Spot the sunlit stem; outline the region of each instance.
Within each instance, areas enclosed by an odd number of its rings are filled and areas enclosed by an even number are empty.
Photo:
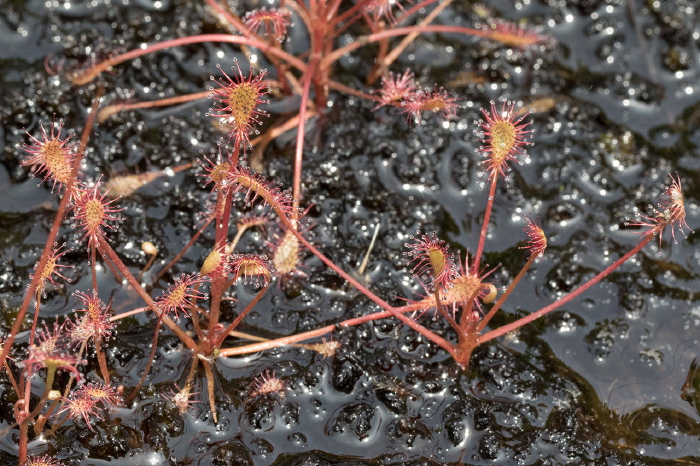
[[[415,39],[421,32],[416,31],[403,38],[399,45],[392,50],[382,61],[382,64],[385,68],[391,65],[405,50]],[[426,26],[430,24],[446,7],[452,3],[452,0],[444,0],[436,6],[426,17],[421,20],[418,26]],[[413,11],[419,11],[415,8],[421,5],[417,5],[406,13],[408,14],[402,16],[402,21],[404,16],[408,17]],[[433,0],[429,2],[422,2],[425,3],[431,3]]]
[[[216,409],[214,392],[215,388],[214,383],[214,377],[211,365],[208,361],[203,359],[201,362],[205,370],[207,386],[208,398],[210,405],[210,409],[215,423],[218,422],[218,415]]]
[[[474,303],[477,298],[479,293],[487,285],[482,285],[475,288],[471,293],[468,298],[463,303],[462,311],[460,321],[460,329],[459,334],[460,338],[474,332],[472,327],[470,330],[471,322],[471,314],[473,313]]]
[[[265,342],[274,341],[271,339],[257,336],[233,330],[233,331],[229,332],[228,336],[239,338],[245,340],[261,342]],[[308,344],[292,343],[287,346],[298,348],[302,348],[307,349],[313,351],[317,351],[317,344]]]
[[[99,111],[98,119],[102,123],[111,116],[116,113],[131,110],[150,108],[173,105],[197,100],[206,98],[211,94],[211,90],[195,93],[152,101],[138,102],[134,103],[114,104],[107,106]]]
[[[496,186],[498,178],[498,171],[494,171],[491,177],[491,183],[487,203],[481,230],[480,233],[478,247],[473,261],[471,270],[473,274],[478,275],[478,272],[486,238],[494,201]]]
[[[398,17],[397,25],[404,22],[408,19],[414,14],[421,11],[427,7],[431,4],[435,3],[438,0],[425,0],[421,2],[414,5],[409,9],[405,11],[399,19]],[[448,4],[453,0],[449,0],[445,2]],[[439,8],[439,4],[437,8]]]
[[[133,310],[118,314],[115,315],[109,318],[110,322],[112,322],[131,316],[143,313],[151,309],[150,307],[146,306],[134,309]]]
[[[110,379],[108,367],[106,362],[106,358],[105,354],[101,349],[101,339],[97,332],[94,336],[94,341],[99,367],[103,378],[106,384],[110,385]]]
[[[370,256],[375,244],[376,239],[378,235],[380,228],[380,222],[375,227],[373,235],[367,250],[364,257],[357,270],[357,275],[361,277],[364,275],[369,261]]]
[[[22,397],[22,393],[8,364],[7,365],[7,361],[3,361],[3,366],[15,392],[18,396],[18,397]]]
[[[47,438],[52,436],[70,417],[69,415],[65,415],[59,422],[55,422],[45,435]]]
[[[139,277],[141,277],[145,272],[149,270],[155,260],[157,256],[157,252],[153,254],[151,254],[151,256],[147,262],[144,266],[140,273]]]
[[[226,248],[225,248],[227,253],[232,253],[235,249],[243,234],[251,225],[246,224],[242,224],[238,229],[235,236],[231,242],[227,244]],[[228,287],[226,285],[226,290]]]
[[[76,378],[75,374],[71,371],[68,381],[63,388],[63,398],[67,398],[71,389]],[[77,356],[78,361],[82,359],[87,347],[87,340],[83,340],[78,351]],[[64,402],[61,398],[60,400],[61,407]]]
[[[384,75],[388,72],[384,64],[384,60],[389,51],[390,39],[386,37],[386,39],[379,41],[377,55],[375,59],[375,63],[372,69],[365,80],[365,81],[368,86],[373,84],[379,76]]]
[[[232,26],[237,30],[243,35],[247,37],[256,37],[245,24],[246,23],[242,22],[238,16],[234,15],[228,10],[224,8],[220,5],[214,0],[204,0],[218,14]]]
[[[199,340],[202,341],[205,336],[204,332],[201,327],[199,321],[199,316],[200,312],[204,313],[203,309],[196,306],[196,302],[197,298],[195,297],[193,300],[193,305],[190,311],[190,318],[192,325]],[[197,282],[194,286],[194,291],[199,291],[201,282]]]
[[[479,338],[479,343],[483,343],[503,335],[521,327],[543,316],[552,311],[557,309],[580,295],[596,284],[636,254],[654,238],[654,234],[648,234],[631,250],[626,254],[591,279],[573,291],[549,305],[529,315],[497,329],[486,333]]]
[[[358,325],[375,320],[389,318],[395,315],[387,311],[381,311],[372,314],[346,320],[334,325],[329,325],[313,330],[293,335],[272,340],[253,336],[239,332],[233,331],[228,334],[231,336],[260,342],[239,347],[221,349],[219,355],[223,357],[246,354],[263,351],[284,346],[295,346],[295,344],[302,341],[321,337],[339,329]],[[409,312],[417,309],[414,308],[403,307],[405,308],[398,308],[399,312]]]
[[[54,401],[45,415],[47,420],[53,411],[60,411],[65,403],[65,399],[67,398],[75,380],[75,375],[72,371],[68,381],[63,388],[63,396]],[[67,414],[60,422],[55,422],[47,433],[45,437],[49,437],[55,433],[69,417]],[[82,360],[84,354],[87,346],[87,340],[84,340],[81,344],[77,356],[78,360]]]
[[[221,350],[220,355],[225,356],[255,352],[290,344],[324,335],[340,327],[358,325],[364,322],[392,316],[398,318],[413,329],[440,346],[451,354],[455,352],[453,345],[401,313],[408,312],[422,308],[422,306],[407,306],[398,309],[394,308],[370,291],[357,280],[356,280],[341,269],[314,247],[298,232],[292,226],[290,220],[280,215],[280,220],[299,240],[306,247],[323,262],[371,300],[387,311],[370,315],[344,321],[336,325],[332,325],[304,333],[239,348],[229,348]]]
[[[150,257],[145,265],[141,270],[136,280],[140,282],[145,272],[147,272],[150,268],[154,262],[158,254],[158,250],[156,249],[151,255],[150,253]]]
[[[477,332],[481,332],[485,328],[501,307],[504,302],[515,288],[519,282],[525,275],[528,270],[540,254],[536,253],[530,255],[529,259],[515,278],[509,285],[504,293],[479,323],[477,327]]]
[[[200,359],[200,358],[195,355],[192,359],[191,365],[187,376],[185,384],[183,387],[183,389],[187,388],[192,386],[192,382],[196,373],[196,369],[199,363]]]
[[[255,138],[251,141],[251,145],[255,147],[259,144],[263,144],[267,145],[271,141],[279,136],[284,133],[297,127],[299,120],[299,115],[295,115],[297,116],[292,117],[283,124],[276,126],[271,127],[270,129],[263,134]],[[315,116],[316,112],[310,110],[308,117]]]
[[[299,121],[296,142],[293,182],[293,189],[292,196],[294,200],[294,207],[298,208],[300,196],[303,155],[306,121],[306,116],[311,82],[313,75],[317,68],[318,64],[318,60],[314,60],[307,69],[303,79],[301,100],[299,112]]]
[[[38,416],[36,421],[34,424],[34,429],[36,434],[41,435],[46,422],[51,418],[51,414],[58,410],[56,409],[61,403],[61,398],[57,398],[51,404],[47,412]]]
[[[320,337],[339,329],[360,325],[367,322],[385,318],[394,317],[394,313],[387,311],[380,311],[374,313],[346,320],[333,325],[329,325],[313,330],[272,340],[257,338],[248,338],[252,340],[258,339],[262,342],[234,348],[229,348],[221,349],[220,356],[231,356],[252,353],[289,345],[302,341]],[[419,302],[396,308],[394,308],[395,312],[403,313],[407,313],[429,308],[434,306],[434,303],[430,302],[423,303]],[[232,332],[232,336],[246,337],[241,335],[236,335],[241,332]],[[476,294],[471,297],[472,301]]]
[[[308,10],[315,19],[318,19],[318,1],[316,0],[309,0],[309,5]]]
[[[63,407],[76,379],[76,375],[71,371],[68,382],[63,387],[63,392],[62,397],[57,398],[50,406],[45,415],[46,419],[49,419],[50,415],[53,411],[60,411]],[[47,432],[46,437],[49,437],[57,431],[70,416],[66,415],[60,422],[54,423],[49,431]],[[87,348],[87,340],[84,340],[78,350],[77,359],[81,360]]]
[[[257,336],[242,332],[233,330],[228,333],[228,337],[229,336],[246,340],[253,341],[263,342],[272,341],[272,339]]]
[[[388,311],[380,311],[374,313],[346,320],[333,325],[328,325],[323,327],[298,334],[271,340],[253,337],[248,337],[243,334],[239,335],[240,332],[231,332],[231,336],[237,336],[241,338],[261,341],[261,343],[252,344],[235,348],[226,348],[221,350],[221,356],[229,356],[252,353],[289,345],[302,341],[320,337],[337,330],[340,328],[346,328],[363,324],[372,321],[392,317],[395,315]],[[431,300],[430,302],[420,302],[394,308],[396,312],[407,313],[429,308],[435,306]],[[478,289],[471,297],[468,310],[471,310],[471,306],[474,298],[479,291]]]
[[[20,426],[29,424],[29,422],[35,418],[39,414],[43,408],[47,399],[52,388],[55,377],[55,374],[58,367],[55,363],[47,363],[46,367],[47,371],[45,387],[43,392],[33,411],[26,416],[19,424]]]
[[[36,289],[35,298],[35,305],[34,316],[31,331],[29,337],[29,346],[32,346],[34,343],[40,310],[41,298],[43,291],[43,284],[39,284],[41,285]]]
[[[285,7],[289,8],[299,16],[302,20],[306,27],[307,31],[312,31],[313,27],[313,23],[309,16],[309,12],[304,3],[300,2],[293,1],[291,2],[285,2]]]
[[[223,209],[219,209],[217,204],[216,219],[215,247],[217,251],[224,251],[227,242],[233,194],[232,190],[227,189],[218,191],[218,196],[217,203],[223,201]],[[221,299],[225,290],[226,277],[218,276],[212,279],[211,286],[211,299],[209,313],[208,317],[210,329],[217,325],[219,321]],[[230,162],[232,166],[237,164],[238,160],[239,143],[236,143],[233,153],[233,158]]]
[[[278,126],[273,126],[263,134],[255,138],[251,142],[251,144],[255,149],[251,158],[249,165],[253,168],[257,166],[262,166],[261,162],[264,149],[276,138],[282,134],[295,128],[298,126],[299,118],[299,113]],[[305,118],[310,119],[316,116],[317,112],[312,109],[308,109]],[[354,91],[360,94],[363,94],[359,91]]]
[[[236,348],[231,348],[221,349],[220,356],[230,356],[262,351],[269,349],[290,345],[302,341],[320,337],[337,330],[343,328],[351,327],[375,320],[392,317],[395,315],[387,311],[381,311],[375,313],[346,320],[334,325],[328,325],[318,329],[312,330],[298,334],[271,340],[252,336],[234,331],[228,333],[232,336],[252,340],[257,340],[261,342]],[[415,311],[423,307],[412,305],[396,308],[397,312],[405,313]]]
[[[289,93],[290,83],[284,79],[288,74],[288,66],[277,57],[271,54],[267,57],[275,68],[276,74],[279,78],[279,85],[283,93]],[[268,32],[267,37],[267,42],[270,47],[279,47],[279,43],[272,33],[270,33],[273,27],[272,21],[265,19],[265,26]]]

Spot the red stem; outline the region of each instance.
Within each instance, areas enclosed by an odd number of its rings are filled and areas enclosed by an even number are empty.
[[[478,276],[478,272],[486,238],[489,223],[494,201],[496,185],[498,177],[497,171],[493,175],[491,178],[491,183],[485,212],[481,230],[477,249],[472,266],[472,273]]]
[[[298,207],[300,196],[300,190],[302,170],[303,154],[304,140],[305,136],[306,116],[311,80],[315,71],[317,70],[318,60],[314,60],[307,69],[304,78],[300,106],[296,142],[294,168],[293,181],[293,191],[292,195],[294,200],[295,207]]]
[[[76,180],[77,176],[89,137],[90,132],[94,125],[100,98],[102,94],[102,89],[100,88],[95,96],[92,107],[82,134],[80,144],[72,168],[69,180],[66,184],[63,197],[60,202],[50,231],[45,244],[42,254],[36,267],[37,273],[34,274],[11,329],[8,337],[0,351],[0,365],[4,362],[7,355],[14,342],[15,337],[22,325],[32,297],[38,288],[41,282],[41,272],[47,263],[49,255],[52,250],[61,224],[62,224],[70,197],[70,193]]]
[[[229,189],[218,191],[217,208],[221,198],[223,201],[223,209],[217,209],[216,212],[217,217],[216,221],[215,248],[218,251],[223,251],[227,243],[231,209],[233,197],[233,192]],[[218,324],[220,312],[220,303],[226,288],[225,287],[226,277],[217,277],[212,280],[211,289],[211,303],[208,317],[210,329]],[[234,150],[231,154],[235,157],[229,162],[236,165],[238,161],[239,143],[236,143]]]
[[[101,349],[101,340],[98,334],[95,332],[94,340],[97,358],[99,367],[106,385],[110,385],[110,381],[109,370],[107,365],[105,353]]]
[[[419,34],[417,31],[408,35],[400,41],[402,42],[390,52],[381,63],[382,67],[387,67],[396,60],[405,49],[412,43]],[[451,0],[444,0],[433,9],[426,17],[421,19],[417,27],[428,25],[453,1]],[[412,8],[409,12],[417,11]]]
[[[302,71],[306,71],[306,64],[292,55],[277,47],[271,47],[266,43],[259,40],[227,34],[204,34],[168,40],[130,51],[116,56],[98,64],[82,72],[75,73],[71,78],[72,82],[77,85],[83,85],[89,83],[100,73],[126,61],[136,58],[158,51],[177,46],[187,45],[199,43],[216,42],[232,43],[242,45],[246,45],[257,48],[266,53],[278,56],[294,67]]]
[[[113,114],[127,110],[131,110],[157,107],[178,104],[206,98],[212,93],[208,90],[199,92],[151,101],[136,102],[110,105],[100,110],[99,115],[99,121],[103,122]]]
[[[429,25],[425,26],[414,26],[387,30],[372,34],[358,37],[356,41],[338,49],[332,53],[323,58],[321,65],[321,69],[325,69],[344,55],[370,43],[376,42],[385,38],[425,32],[446,33],[454,33],[487,38],[494,40],[504,36],[504,34],[497,34],[491,31],[478,29],[455,26],[437,25]],[[528,45],[524,41],[522,45]],[[521,39],[528,40],[526,37]],[[535,42],[534,38],[531,42]]]
[[[479,344],[483,343],[503,335],[527,324],[562,306],[575,298],[596,284],[621,265],[632,257],[654,238],[655,234],[647,234],[645,238],[638,243],[634,248],[594,277],[573,291],[549,305],[529,315],[497,329],[486,333],[477,340]]]
[[[173,266],[178,262],[195,242],[204,231],[209,224],[213,221],[214,217],[210,216],[205,223],[195,234],[180,252],[156,275],[155,280],[156,281],[163,277],[169,270]]]
[[[412,6],[410,9],[406,10],[398,20],[397,24],[403,23],[415,13],[425,8],[431,4],[436,2],[436,0],[425,0],[421,2]]]
[[[96,272],[96,248],[92,247],[90,251],[90,259],[91,271],[92,285],[93,291],[97,294],[98,290],[98,286]]]
[[[147,364],[139,381],[135,387],[130,395],[125,399],[126,404],[130,404],[133,400],[142,386],[152,366],[157,348],[157,342],[161,325],[164,317],[163,313],[159,313],[154,332],[151,345],[151,349],[150,354],[147,360]]]
[[[250,38],[256,37],[245,24],[239,18],[232,15],[222,7],[214,0],[205,0],[206,3],[211,7],[226,20],[226,21],[243,35]]]
[[[505,292],[479,323],[477,327],[477,333],[481,332],[488,324],[489,322],[501,307],[502,305],[515,288],[519,282],[525,275],[527,271],[535,260],[541,254],[531,254],[528,260],[516,277],[508,287]]]
[[[22,441],[22,439],[28,439],[28,424],[24,423],[20,423],[19,426],[20,434],[20,438],[18,456],[19,464],[24,464],[27,460],[28,449],[28,445],[27,441]]]
[[[319,337],[338,329],[338,328],[356,326],[371,321],[395,316],[386,310],[374,313],[354,318],[343,321],[337,324],[329,325],[313,330],[294,335],[289,336],[234,348],[226,348],[221,350],[220,356],[230,356],[262,351],[299,342],[301,341]],[[421,308],[415,305],[410,305],[394,309],[398,312],[404,313],[414,311]]]
[[[259,291],[255,297],[237,317],[223,330],[225,331],[220,332],[220,336],[218,336],[213,340],[212,345],[215,348],[219,347],[231,331],[235,329],[260,300],[262,298],[269,287],[270,284],[266,285]]]
[[[354,5],[349,9],[342,14],[336,17],[330,24],[330,28],[335,29],[336,26],[352,17],[354,15],[359,15],[355,18],[352,18],[353,22],[357,19],[364,9],[365,10],[374,0],[360,0]]]
[[[41,298],[41,294],[43,290],[43,285],[36,289],[35,301],[35,305],[34,316],[32,324],[31,331],[29,337],[29,344],[31,347],[34,343],[40,310]]]
[[[98,246],[102,254],[106,254],[126,279],[156,315],[160,316],[162,314],[151,297],[141,286],[121,260],[116,253],[106,241],[101,241]],[[183,331],[167,316],[163,316],[162,320],[183,342],[189,349],[195,349],[197,345],[192,338]]]
[[[134,315],[142,313],[150,309],[150,307],[146,306],[134,309],[133,310],[118,314],[115,315],[109,318],[110,322],[112,322]]]
[[[285,226],[300,242],[323,262],[372,301],[389,312],[392,316],[396,317],[416,331],[440,346],[454,356],[455,352],[454,346],[447,341],[401,313],[369,290],[356,280],[341,269],[306,240],[301,233],[296,230],[289,219],[280,215],[280,220]]]
[[[440,297],[439,291],[439,287],[435,285],[435,294],[434,292],[436,308],[438,312],[443,318],[447,320],[449,324],[450,324],[457,334],[460,334],[461,327],[449,313],[445,310]]]

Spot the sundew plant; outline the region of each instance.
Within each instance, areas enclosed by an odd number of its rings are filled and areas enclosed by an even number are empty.
[[[265,4],[213,0],[141,5],[45,4],[12,8],[19,32],[34,23],[56,46],[30,60],[33,66],[5,98],[5,201],[0,204],[9,228],[3,256],[2,319],[0,323],[2,461],[25,465],[93,464],[113,460],[140,464],[438,464],[697,460],[696,261],[693,265],[697,175],[696,110],[680,114],[651,85],[671,87],[690,70],[675,53],[654,64],[653,37],[646,37],[637,19],[649,15],[672,30],[662,11],[600,1],[598,6],[554,7],[551,2],[518,2],[515,7],[430,0],[420,2],[294,1]],[[588,55],[572,46],[578,34],[595,35],[608,27],[600,18],[629,18],[619,37],[634,38],[646,57],[648,83],[630,63],[613,52],[633,39],[599,40]],[[631,354],[630,371],[682,380],[674,393],[646,403],[638,377],[629,383],[618,374],[612,361]],[[659,114],[658,124],[629,116],[640,104]],[[604,56],[599,66],[575,65],[570,56]],[[678,329],[661,341],[654,329]],[[604,67],[615,62],[629,74]]]

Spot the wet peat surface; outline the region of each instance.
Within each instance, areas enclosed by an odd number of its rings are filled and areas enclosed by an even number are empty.
[[[286,347],[246,356],[217,359],[214,368],[218,422],[213,421],[205,395],[182,415],[165,396],[185,380],[191,356],[172,332],[163,330],[149,378],[135,401],[103,414],[91,433],[80,419],[64,423],[53,435],[31,441],[30,454],[52,454],[64,464],[282,465],[475,464],[693,464],[700,460],[700,344],[700,253],[698,235],[666,234],[660,247],[657,240],[582,297],[518,331],[479,346],[464,371],[443,350],[392,318],[338,330],[331,337],[341,348],[329,358],[303,347]],[[527,24],[554,40],[530,50],[517,50],[467,36],[422,34],[391,67],[397,73],[410,66],[422,84],[444,86],[461,104],[456,117],[447,123],[431,114],[415,125],[393,107],[372,111],[375,104],[334,92],[324,123],[311,120],[304,157],[303,189],[313,243],[346,270],[357,270],[377,224],[381,228],[364,277],[374,293],[397,305],[424,292],[413,276],[404,245],[415,231],[438,233],[456,251],[475,250],[487,198],[474,124],[490,100],[515,99],[532,108],[533,147],[498,188],[484,261],[501,292],[528,259],[522,243],[525,214],[539,215],[550,248],[506,302],[493,327],[540,309],[601,271],[639,242],[639,229],[625,224],[649,213],[674,173],[682,179],[689,227],[697,229],[700,182],[700,26],[694,1],[519,1],[455,2],[438,17],[437,23],[470,26],[490,15]],[[155,41],[203,33],[227,32],[205,5],[195,1],[4,1],[0,14],[0,79],[2,124],[0,178],[0,333],[9,331],[59,204],[48,185],[30,177],[17,147],[55,115],[80,136],[96,87],[73,87],[60,71]],[[82,176],[91,179],[162,170],[214,154],[222,133],[206,114],[212,103],[206,99],[163,109],[122,112],[99,124],[90,140]],[[147,262],[140,243],[151,240],[159,249],[156,272],[191,239],[210,197],[196,169],[161,177],[120,200],[123,220],[109,236],[112,246],[135,272]],[[299,333],[379,309],[307,253],[303,273],[272,287],[238,330],[268,338]],[[107,102],[147,100],[205,91],[218,64],[227,69],[235,58],[248,66],[241,49],[223,43],[173,48],[126,63],[101,76]],[[134,387],[145,368],[156,319],[140,314],[120,322],[107,354],[115,383]],[[66,243],[69,284],[50,291],[42,303],[42,319],[62,319],[78,306],[73,291],[91,289],[86,244],[67,220],[58,240]],[[290,131],[267,147],[258,165],[269,180],[291,187],[295,132]],[[367,48],[342,59],[333,71],[336,80],[362,90],[375,50]],[[100,295],[117,313],[143,306],[141,299],[99,267]],[[209,229],[167,277],[148,289],[158,297],[173,276],[198,271],[214,242]],[[10,426],[16,396],[4,371],[0,376],[0,429]],[[244,236],[239,250],[263,253],[278,231],[273,220],[265,231]],[[271,370],[286,386],[281,394],[254,396],[256,376]],[[227,322],[255,295],[252,287],[239,285],[223,316]],[[298,105],[298,99],[271,96],[270,122],[284,117]],[[17,429],[0,438],[0,463],[15,464]],[[295,18],[288,50],[297,54],[307,46],[301,19]],[[450,339],[449,326],[426,315],[421,323]],[[91,380],[100,379],[93,354],[83,369]],[[205,373],[198,373],[194,391],[206,394]],[[20,334],[18,354],[26,349],[27,331]],[[349,42],[359,32],[351,30],[340,38]],[[257,6],[242,2],[236,12]]]

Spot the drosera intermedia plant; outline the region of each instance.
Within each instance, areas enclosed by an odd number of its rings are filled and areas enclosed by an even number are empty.
[[[53,421],[49,435],[71,419],[75,428],[95,429],[102,421],[102,412],[118,405],[131,407],[150,374],[163,324],[179,339],[190,358],[187,374],[168,398],[183,413],[201,399],[217,423],[216,387],[217,365],[221,358],[288,346],[310,350],[332,358],[340,343],[334,340],[300,344],[338,330],[382,318],[396,318],[447,352],[459,366],[468,367],[474,347],[518,328],[574,299],[630,259],[668,226],[688,230],[680,175],[673,178],[658,207],[635,225],[646,227],[637,246],[597,275],[548,306],[501,327],[489,330],[491,319],[534,262],[546,251],[547,236],[533,216],[525,222],[527,262],[501,295],[490,279],[493,268],[482,263],[497,179],[506,175],[509,163],[521,161],[532,136],[532,124],[517,111],[514,102],[492,103],[479,124],[484,172],[490,184],[488,201],[475,255],[456,258],[436,232],[430,231],[410,238],[406,245],[413,270],[405,273],[425,282],[426,296],[399,308],[371,291],[368,286],[345,271],[305,237],[299,226],[303,202],[300,181],[307,115],[322,115],[330,90],[356,95],[384,106],[395,106],[417,122],[425,114],[450,119],[459,111],[458,99],[439,87],[420,89],[411,69],[395,75],[387,71],[394,54],[406,44],[380,49],[382,88],[378,95],[349,88],[331,79],[331,66],[339,57],[363,45],[423,32],[473,34],[519,45],[532,39],[521,31],[498,27],[488,31],[425,25],[398,28],[400,21],[418,12],[417,6],[382,11],[378,2],[362,1],[342,13],[331,4],[298,4],[297,14],[311,32],[310,55],[290,56],[280,44],[283,22],[275,22],[270,10],[242,19],[228,13],[223,15],[243,36],[222,35],[175,40],[114,57],[73,78],[78,82],[127,60],[162,48],[196,42],[219,41],[255,47],[267,54],[277,70],[280,87],[299,94],[299,113],[281,124],[298,130],[291,192],[249,167],[244,156],[266,110],[262,106],[268,96],[266,73],[243,72],[236,61],[232,76],[223,72],[211,94],[221,107],[210,110],[209,116],[219,119],[228,132],[223,141],[234,148],[220,151],[215,163],[204,157],[203,189],[211,190],[209,198],[214,204],[193,239],[160,271],[144,279],[125,263],[108,239],[120,226],[119,198],[100,188],[102,182],[86,183],[79,173],[81,159],[97,112],[98,94],[79,145],[72,146],[62,137],[62,122],[30,138],[25,164],[50,183],[61,203],[17,320],[0,355],[4,367],[17,364],[6,357],[17,341],[30,301],[36,300],[35,322],[39,321],[41,289],[56,276],[62,253],[54,247],[66,213],[72,208],[76,233],[86,243],[92,278],[91,288],[73,292],[75,316],[61,323],[49,321],[30,331],[28,357],[21,361],[30,373],[44,375],[44,389],[40,395],[29,374],[13,384],[17,397],[15,417],[19,440],[18,455],[22,464],[33,460],[28,451],[32,435],[41,435],[49,420]],[[267,339],[235,330],[249,316],[277,278],[274,261],[254,251],[241,250],[239,240],[251,226],[266,222],[238,223],[235,234],[231,231],[240,203],[247,209],[267,209],[257,219],[277,218],[282,227],[285,246],[299,263],[300,250],[306,249],[368,299],[384,310],[283,338]],[[110,383],[119,367],[108,367],[103,350],[110,344],[115,322],[132,315],[150,313],[154,319],[151,351],[138,384],[130,380],[124,401]],[[96,267],[100,261],[114,274],[118,284],[132,288],[144,306],[111,316],[104,282],[97,279]],[[282,398],[287,385],[273,372],[264,371],[250,387],[250,396]],[[201,267],[178,273],[169,271],[198,238],[206,244]],[[362,18],[373,32],[356,43],[334,49],[332,38]],[[438,334],[422,316],[434,308],[452,331]],[[234,286],[245,290],[252,300],[234,302],[231,290]],[[71,374],[69,383],[57,382],[54,374],[58,369]],[[96,358],[100,370],[89,372],[83,367]],[[214,234],[208,239],[199,236],[213,224]],[[62,396],[50,398],[53,388],[60,388]],[[232,303],[233,311],[223,309],[223,302]],[[89,344],[95,348],[95,356],[85,351]],[[40,147],[52,142],[50,154]],[[278,72],[293,67],[297,74]],[[206,2],[221,13],[218,3]],[[318,23],[319,18],[328,16],[330,21]],[[421,2],[423,8],[435,2]],[[379,18],[389,18],[389,26]]]
[[[533,262],[546,251],[546,234],[534,217],[527,218],[524,230],[529,258],[522,270],[497,301],[496,286],[486,280],[492,271],[476,266],[483,252],[482,236],[475,256],[456,261],[445,242],[432,232],[411,237],[407,246],[415,277],[426,281],[427,297],[401,307],[392,306],[339,267],[305,238],[298,228],[299,210],[290,194],[243,165],[241,160],[229,152],[224,152],[225,159],[210,170],[204,182],[211,189],[216,205],[213,215],[216,232],[214,249],[208,254],[200,271],[177,276],[158,298],[153,298],[119,257],[106,238],[105,227],[118,228],[116,213],[123,212],[114,198],[92,186],[67,181],[61,195],[72,199],[76,213],[74,227],[87,243],[93,269],[93,288],[88,292],[75,292],[83,319],[72,326],[54,324],[54,330],[37,331],[38,343],[31,347],[26,364],[30,373],[47,368],[45,389],[37,404],[30,408],[31,385],[22,380],[22,401],[17,404],[16,418],[20,428],[20,451],[27,451],[29,432],[25,427],[30,421],[42,427],[50,416],[62,416],[59,425],[69,419],[85,422],[89,430],[101,419],[97,404],[101,402],[101,409],[110,409],[114,404],[111,388],[104,388],[102,398],[88,393],[97,386],[110,387],[110,372],[99,349],[111,334],[111,322],[120,320],[121,314],[107,319],[94,276],[95,261],[101,259],[111,265],[117,278],[126,281],[142,298],[146,305],[137,312],[152,311],[156,319],[151,355],[142,377],[124,401],[128,404],[138,396],[139,388],[147,379],[157,345],[161,324],[166,324],[192,353],[190,368],[179,395],[189,401],[180,403],[188,408],[195,393],[206,393],[214,420],[218,417],[214,400],[215,362],[219,358],[290,345],[321,336],[338,329],[381,318],[395,317],[449,353],[458,365],[467,367],[476,346],[520,327],[568,302],[601,280],[639,251],[667,227],[686,229],[685,203],[679,177],[673,178],[657,208],[636,225],[647,226],[637,246],[600,273],[557,301],[525,317],[493,330],[487,330],[489,322]],[[266,257],[236,250],[223,226],[231,216],[234,196],[242,197],[249,207],[267,206],[291,236],[384,311],[352,319],[305,333],[228,348],[224,344],[232,338],[243,340],[263,340],[234,331],[266,293],[274,277],[274,268]],[[503,105],[500,118],[494,115],[495,104],[483,125],[486,161],[484,166],[493,186],[503,172],[506,161],[518,161],[523,155],[529,123],[514,119],[514,106],[509,103]],[[66,387],[64,396],[46,409],[56,369],[66,370],[81,382],[84,376],[80,370],[84,345],[91,341],[97,351],[102,381],[88,380],[88,389]],[[219,307],[234,282],[256,290],[253,300],[236,305],[238,315],[229,322],[223,321]],[[456,340],[439,335],[419,321],[428,309],[436,309],[439,317],[449,322]],[[194,392],[198,366],[204,369],[205,383],[198,392]],[[262,388],[277,378],[265,372],[260,377]],[[183,331],[184,320],[191,322],[194,332]],[[45,266],[56,249],[47,248]],[[87,321],[86,327],[76,333],[82,321]],[[70,341],[82,347],[78,352]],[[308,343],[305,348],[317,350]]]
[[[432,281],[426,288],[435,295],[396,309],[374,294],[351,276],[338,267],[292,228],[289,218],[280,217],[281,222],[315,255],[373,301],[386,310],[369,316],[347,320],[335,325],[274,341],[256,344],[244,349],[223,350],[220,354],[227,356],[274,347],[278,343],[290,344],[311,337],[318,337],[339,327],[356,325],[374,319],[394,316],[445,350],[463,367],[468,366],[474,347],[518,328],[566,304],[603,279],[631,258],[657,235],[661,236],[667,226],[683,230],[686,226],[685,205],[680,180],[672,177],[670,186],[666,189],[657,209],[643,221],[636,224],[649,227],[642,234],[642,239],[636,246],[604,270],[555,302],[527,316],[502,327],[487,331],[488,324],[530,267],[546,251],[547,237],[539,223],[531,216],[526,218],[524,229],[526,246],[522,247],[531,253],[522,269],[497,301],[497,288],[484,280],[492,271],[483,271],[478,265],[483,254],[487,225],[482,225],[477,252],[470,262],[468,256],[459,274],[454,274],[454,262],[443,241],[433,233],[414,238],[407,246],[414,263],[414,276],[427,278]],[[528,122],[524,122],[522,117],[516,117],[514,103],[503,103],[500,114],[495,103],[491,105],[491,112],[484,111],[488,121],[481,123],[483,144],[481,151],[487,158],[483,165],[490,180],[492,195],[497,178],[507,170],[507,161],[519,162],[524,153],[524,147],[531,143],[524,138],[531,133]],[[457,335],[458,343],[452,343],[420,324],[407,313],[436,307],[441,316],[447,320]],[[493,207],[493,196],[488,196],[487,213]]]

